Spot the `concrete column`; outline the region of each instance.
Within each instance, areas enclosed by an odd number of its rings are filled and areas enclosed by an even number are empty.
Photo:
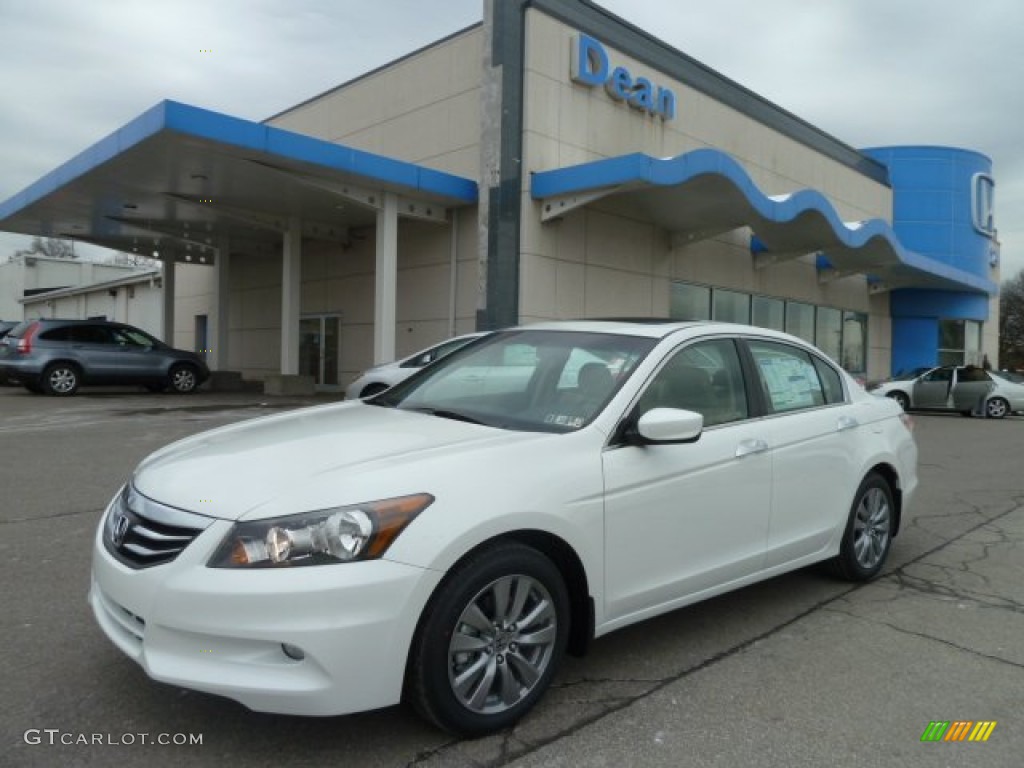
[[[283,253],[281,343],[281,375],[297,375],[299,371],[299,337],[301,286],[301,220],[297,217],[289,217],[289,226],[284,234]]]
[[[130,323],[128,307],[129,302],[128,295],[131,290],[129,286],[120,286],[116,289],[116,295],[114,301],[115,308],[114,313],[114,320],[125,323]]]
[[[214,271],[214,301],[211,322],[212,326],[208,341],[212,351],[208,356],[211,369],[218,370],[227,370],[229,358],[228,354],[230,247],[229,241],[225,238],[219,242]]]
[[[162,331],[163,341],[174,347],[175,299],[175,274],[176,262],[173,258],[162,258]]]
[[[376,224],[376,257],[374,323],[374,363],[378,364],[394,360],[395,352],[397,287],[398,203],[395,193],[385,193],[383,197],[383,208],[377,213]]]

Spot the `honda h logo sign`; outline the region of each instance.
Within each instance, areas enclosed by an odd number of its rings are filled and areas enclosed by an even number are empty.
[[[994,219],[994,180],[989,174],[977,173],[972,178],[972,192],[971,199],[972,221],[974,228],[986,237],[994,238],[996,234]]]

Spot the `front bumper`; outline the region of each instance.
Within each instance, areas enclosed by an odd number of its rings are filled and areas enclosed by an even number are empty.
[[[108,553],[102,541],[102,521],[94,541],[92,585],[88,597],[96,619],[108,638],[156,680],[231,698],[254,710],[299,715],[338,715],[393,705],[400,699],[407,654],[420,613],[443,574],[385,560],[322,566],[241,571],[208,568],[204,565],[232,525],[218,520],[196,538],[173,562],[138,571],[121,564]],[[305,656],[298,661],[285,653],[283,643],[301,649]]]

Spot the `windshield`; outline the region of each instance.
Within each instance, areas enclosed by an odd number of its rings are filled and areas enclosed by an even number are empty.
[[[371,405],[396,407],[505,429],[557,432],[575,431],[593,420],[655,344],[656,339],[587,332],[524,330],[500,333],[455,352],[380,395],[365,401]]]

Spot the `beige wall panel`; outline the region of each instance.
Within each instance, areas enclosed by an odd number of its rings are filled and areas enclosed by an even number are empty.
[[[446,323],[449,312],[449,302],[450,270],[448,264],[401,269],[398,276],[397,297],[397,320],[399,324],[425,320],[443,319]]]
[[[600,267],[588,266],[585,271],[584,279],[585,301],[584,312],[587,317],[612,316],[643,316],[650,315],[652,311],[652,289],[653,277]]]

